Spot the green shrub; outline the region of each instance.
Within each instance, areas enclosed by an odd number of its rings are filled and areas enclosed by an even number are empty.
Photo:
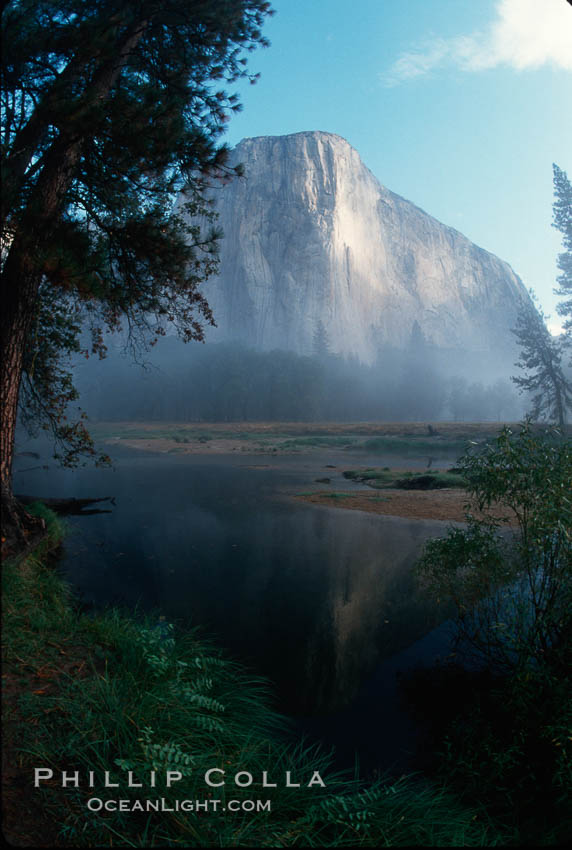
[[[444,727],[435,711],[432,723],[442,741],[437,771],[463,792],[468,803],[480,800],[496,818],[512,823],[522,844],[564,843],[572,839],[572,620],[571,497],[572,465],[570,441],[553,432],[533,433],[527,421],[516,435],[505,427],[496,441],[477,453],[467,453],[458,464],[477,505],[491,512],[487,520],[467,513],[467,527],[451,529],[446,538],[428,541],[418,569],[423,582],[438,598],[455,603],[458,645],[466,657],[485,665],[495,674],[492,680],[467,671],[456,671],[450,680],[436,676],[434,689],[455,707],[463,677],[473,687]],[[515,518],[516,530],[508,534],[503,528],[507,511]],[[425,689],[422,710],[431,714]]]
[[[483,660],[509,673],[557,661],[559,650],[572,636],[572,500],[570,494],[572,475],[572,443],[553,432],[533,432],[527,421],[516,434],[505,427],[496,440],[477,453],[467,452],[458,463],[469,493],[480,510],[487,509],[486,518],[479,518],[467,512],[467,529],[452,529],[446,538],[429,541],[418,568],[421,577],[438,598],[452,598],[457,608],[459,639]],[[516,531],[509,537],[500,531],[508,520],[507,514],[515,519]]]

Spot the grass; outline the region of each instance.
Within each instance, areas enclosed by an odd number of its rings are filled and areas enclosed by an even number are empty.
[[[280,448],[284,450],[295,449],[309,447],[326,447],[346,448],[355,446],[359,442],[356,437],[348,436],[324,435],[322,436],[317,436],[299,437],[288,439],[281,443]]]
[[[467,808],[442,785],[434,786],[414,777],[363,784],[354,777],[332,772],[329,755],[307,743],[291,739],[286,721],[272,710],[270,685],[235,663],[195,631],[182,633],[159,617],[139,619],[112,611],[90,618],[76,610],[69,588],[45,561],[62,532],[54,517],[40,508],[51,524],[49,538],[32,558],[6,564],[3,582],[5,679],[11,683],[8,699],[12,720],[8,752],[13,762],[22,766],[21,786],[30,787],[30,773],[33,765],[100,776],[107,770],[122,787],[105,792],[100,785],[90,792],[98,797],[127,799],[164,798],[171,807],[180,799],[205,801],[210,790],[223,806],[229,800],[270,800],[271,811],[137,812],[88,812],[86,806],[89,788],[61,788],[58,782],[30,790],[29,800],[56,829],[56,844],[76,846],[279,846],[494,846],[506,843],[507,835],[492,824],[481,809]],[[157,770],[158,789],[127,788],[124,779],[128,770],[143,780],[150,770]],[[210,789],[202,782],[205,769],[224,768],[230,780],[226,787]],[[239,788],[230,779],[237,770],[253,773],[253,787]],[[169,790],[160,783],[166,769],[179,770],[183,780]],[[328,787],[303,787],[313,772],[318,771]],[[279,787],[262,789],[258,783],[264,770]],[[302,788],[281,786],[287,769]]]
[[[399,436],[388,436],[386,437],[375,437],[366,439],[360,443],[359,448],[369,452],[377,452],[387,454],[414,454],[429,455],[449,453],[461,453],[466,447],[467,440],[465,438],[447,439],[437,436],[428,438]]]
[[[218,435],[225,434],[246,438],[252,435],[260,435],[284,437],[291,436],[335,436],[354,435],[367,437],[388,436],[422,437],[440,440],[453,438],[472,439],[482,439],[498,433],[503,423],[487,423],[445,422],[436,424],[437,431],[432,435],[428,435],[428,424],[420,422],[287,422],[280,421],[266,422],[251,421],[229,422],[164,422],[124,421],[122,422],[94,422],[90,427],[99,434],[108,433],[119,435],[136,431],[146,434],[159,432],[180,433],[188,435],[205,432]]]
[[[344,477],[351,480],[362,482],[375,489],[430,489],[453,488],[465,488],[465,482],[463,478],[455,472],[445,472],[432,470],[422,474],[410,471],[400,472],[393,471],[387,467],[381,469],[375,468],[348,470],[343,472]]]
[[[243,442],[247,448],[254,443],[261,449],[270,446],[277,451],[296,451],[327,448],[376,452],[425,455],[462,452],[468,440],[484,441],[497,433],[498,427],[491,423],[438,423],[438,430],[429,436],[427,423],[336,423],[272,422],[204,423],[102,422],[89,425],[95,440],[110,441],[127,440],[134,441],[164,440],[179,443],[207,443],[213,440],[231,440]]]
[[[357,493],[345,493],[341,492],[331,493],[325,493],[323,492],[318,494],[312,493],[306,495],[319,495],[322,499],[345,500],[353,500],[361,498]],[[368,501],[387,501],[390,499],[388,497],[377,496],[372,498]]]

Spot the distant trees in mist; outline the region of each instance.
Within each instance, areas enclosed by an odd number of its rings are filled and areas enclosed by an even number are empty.
[[[164,339],[162,354],[154,354],[155,365],[144,369],[117,355],[111,355],[106,363],[86,363],[76,372],[83,407],[92,419],[104,420],[189,421],[337,421],[518,420],[522,414],[522,406],[509,380],[498,380],[488,385],[459,376],[446,378],[433,362],[423,340],[416,340],[422,350],[417,351],[414,344],[404,351],[381,349],[377,362],[370,366],[353,359],[332,355],[323,349],[307,357],[286,351],[257,351],[238,344],[212,344],[190,348]]]

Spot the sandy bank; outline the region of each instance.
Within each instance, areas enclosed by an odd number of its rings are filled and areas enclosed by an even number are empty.
[[[301,500],[314,504],[351,510],[356,510],[385,515],[416,519],[428,519],[459,522],[466,521],[464,507],[467,503],[468,496],[465,491],[457,489],[446,489],[426,491],[404,491],[395,489],[371,492],[364,491],[349,493],[333,493],[321,492],[296,496]],[[507,517],[510,525],[515,524],[509,511],[496,509],[495,515]],[[475,508],[474,513],[480,515]]]

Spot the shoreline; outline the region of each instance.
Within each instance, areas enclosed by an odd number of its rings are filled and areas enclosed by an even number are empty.
[[[320,492],[296,495],[297,499],[314,505],[360,511],[380,515],[415,520],[430,520],[460,523],[466,523],[465,507],[468,503],[468,496],[465,490],[443,489],[421,491],[389,489],[348,493],[334,493]],[[515,520],[509,511],[496,509],[494,516],[502,519],[510,526],[515,524]],[[476,516],[482,515],[475,506],[472,511]]]
[[[466,522],[464,506],[467,502],[467,493],[463,490],[444,489],[425,491],[411,491],[392,489],[383,490],[363,491],[348,493],[335,492],[337,493],[320,492],[296,496],[299,500],[315,505],[320,505],[348,510],[356,510],[379,515],[410,519]]]
[[[99,422],[90,425],[90,430],[95,440],[107,446],[119,445],[138,450],[187,455],[200,455],[242,453],[257,455],[312,454],[318,449],[327,449],[342,454],[366,451],[413,454],[429,457],[440,457],[444,454],[462,454],[468,442],[483,442],[497,434],[503,423],[472,423],[446,422],[433,425],[426,422],[401,423],[249,422],[186,423],[152,422]]]
[[[211,457],[221,461],[226,456],[231,463],[237,462],[250,466],[253,470],[271,468],[272,461],[295,465],[297,458],[303,463],[305,481],[281,495],[313,505],[348,510],[355,510],[378,515],[414,520],[431,520],[460,523],[466,522],[465,509],[468,497],[466,491],[460,488],[441,488],[429,490],[374,489],[364,484],[356,484],[348,491],[349,481],[340,477],[344,469],[367,466],[371,456],[358,449],[348,449],[334,445],[319,445],[281,448],[277,439],[273,448],[262,445],[256,446],[246,434],[236,437],[232,435],[237,425],[223,423],[217,428],[230,433],[214,435],[205,442],[193,441],[182,445],[172,438],[157,435],[146,438],[141,435],[109,437],[105,440],[107,446],[119,446],[135,452],[144,452],[156,455],[173,455],[183,460],[190,459],[204,461]],[[394,473],[404,474],[406,468],[418,472],[427,472],[427,461],[413,455],[409,461],[396,452]],[[330,491],[321,488],[302,493],[301,487],[315,488],[328,468],[334,473]],[[283,432],[291,425],[271,424],[284,441]],[[396,426],[395,439],[406,438],[403,426]],[[259,437],[258,424],[250,423],[252,431]],[[380,456],[379,463],[391,460],[391,454]],[[423,437],[422,425],[417,423],[418,437]],[[439,437],[435,437],[435,450],[439,449]],[[349,430],[359,426],[338,426]],[[451,458],[446,462],[452,466],[455,460]],[[336,462],[324,464],[325,459]],[[463,430],[454,425],[455,431]],[[504,516],[511,522],[505,511]]]
[[[192,457],[203,460],[210,456],[228,456],[229,461],[247,461],[250,456],[253,460],[248,466],[254,470],[271,468],[272,463],[256,463],[255,459],[292,459],[293,464],[297,458],[303,459],[306,467],[307,481],[296,487],[297,492],[283,493],[289,498],[315,505],[411,519],[465,522],[464,506],[468,500],[464,489],[442,488],[424,491],[389,489],[373,489],[362,483],[347,491],[348,480],[332,482],[332,492],[321,489],[314,492],[300,493],[300,487],[313,487],[320,482],[319,476],[324,474],[325,470],[320,449],[309,447],[288,451],[269,451],[263,448],[245,447],[243,442],[228,439],[214,440],[210,443],[180,447],[166,439],[122,439],[114,444],[136,451],[144,451],[155,455],[175,454],[182,458]],[[358,453],[332,447],[327,449],[331,460],[336,460],[336,471],[338,475],[344,469],[362,465],[364,460]],[[418,459],[412,458],[409,468],[418,472],[425,471],[425,464],[420,464]],[[396,473],[402,471],[404,458],[400,458],[399,468],[395,468]]]

